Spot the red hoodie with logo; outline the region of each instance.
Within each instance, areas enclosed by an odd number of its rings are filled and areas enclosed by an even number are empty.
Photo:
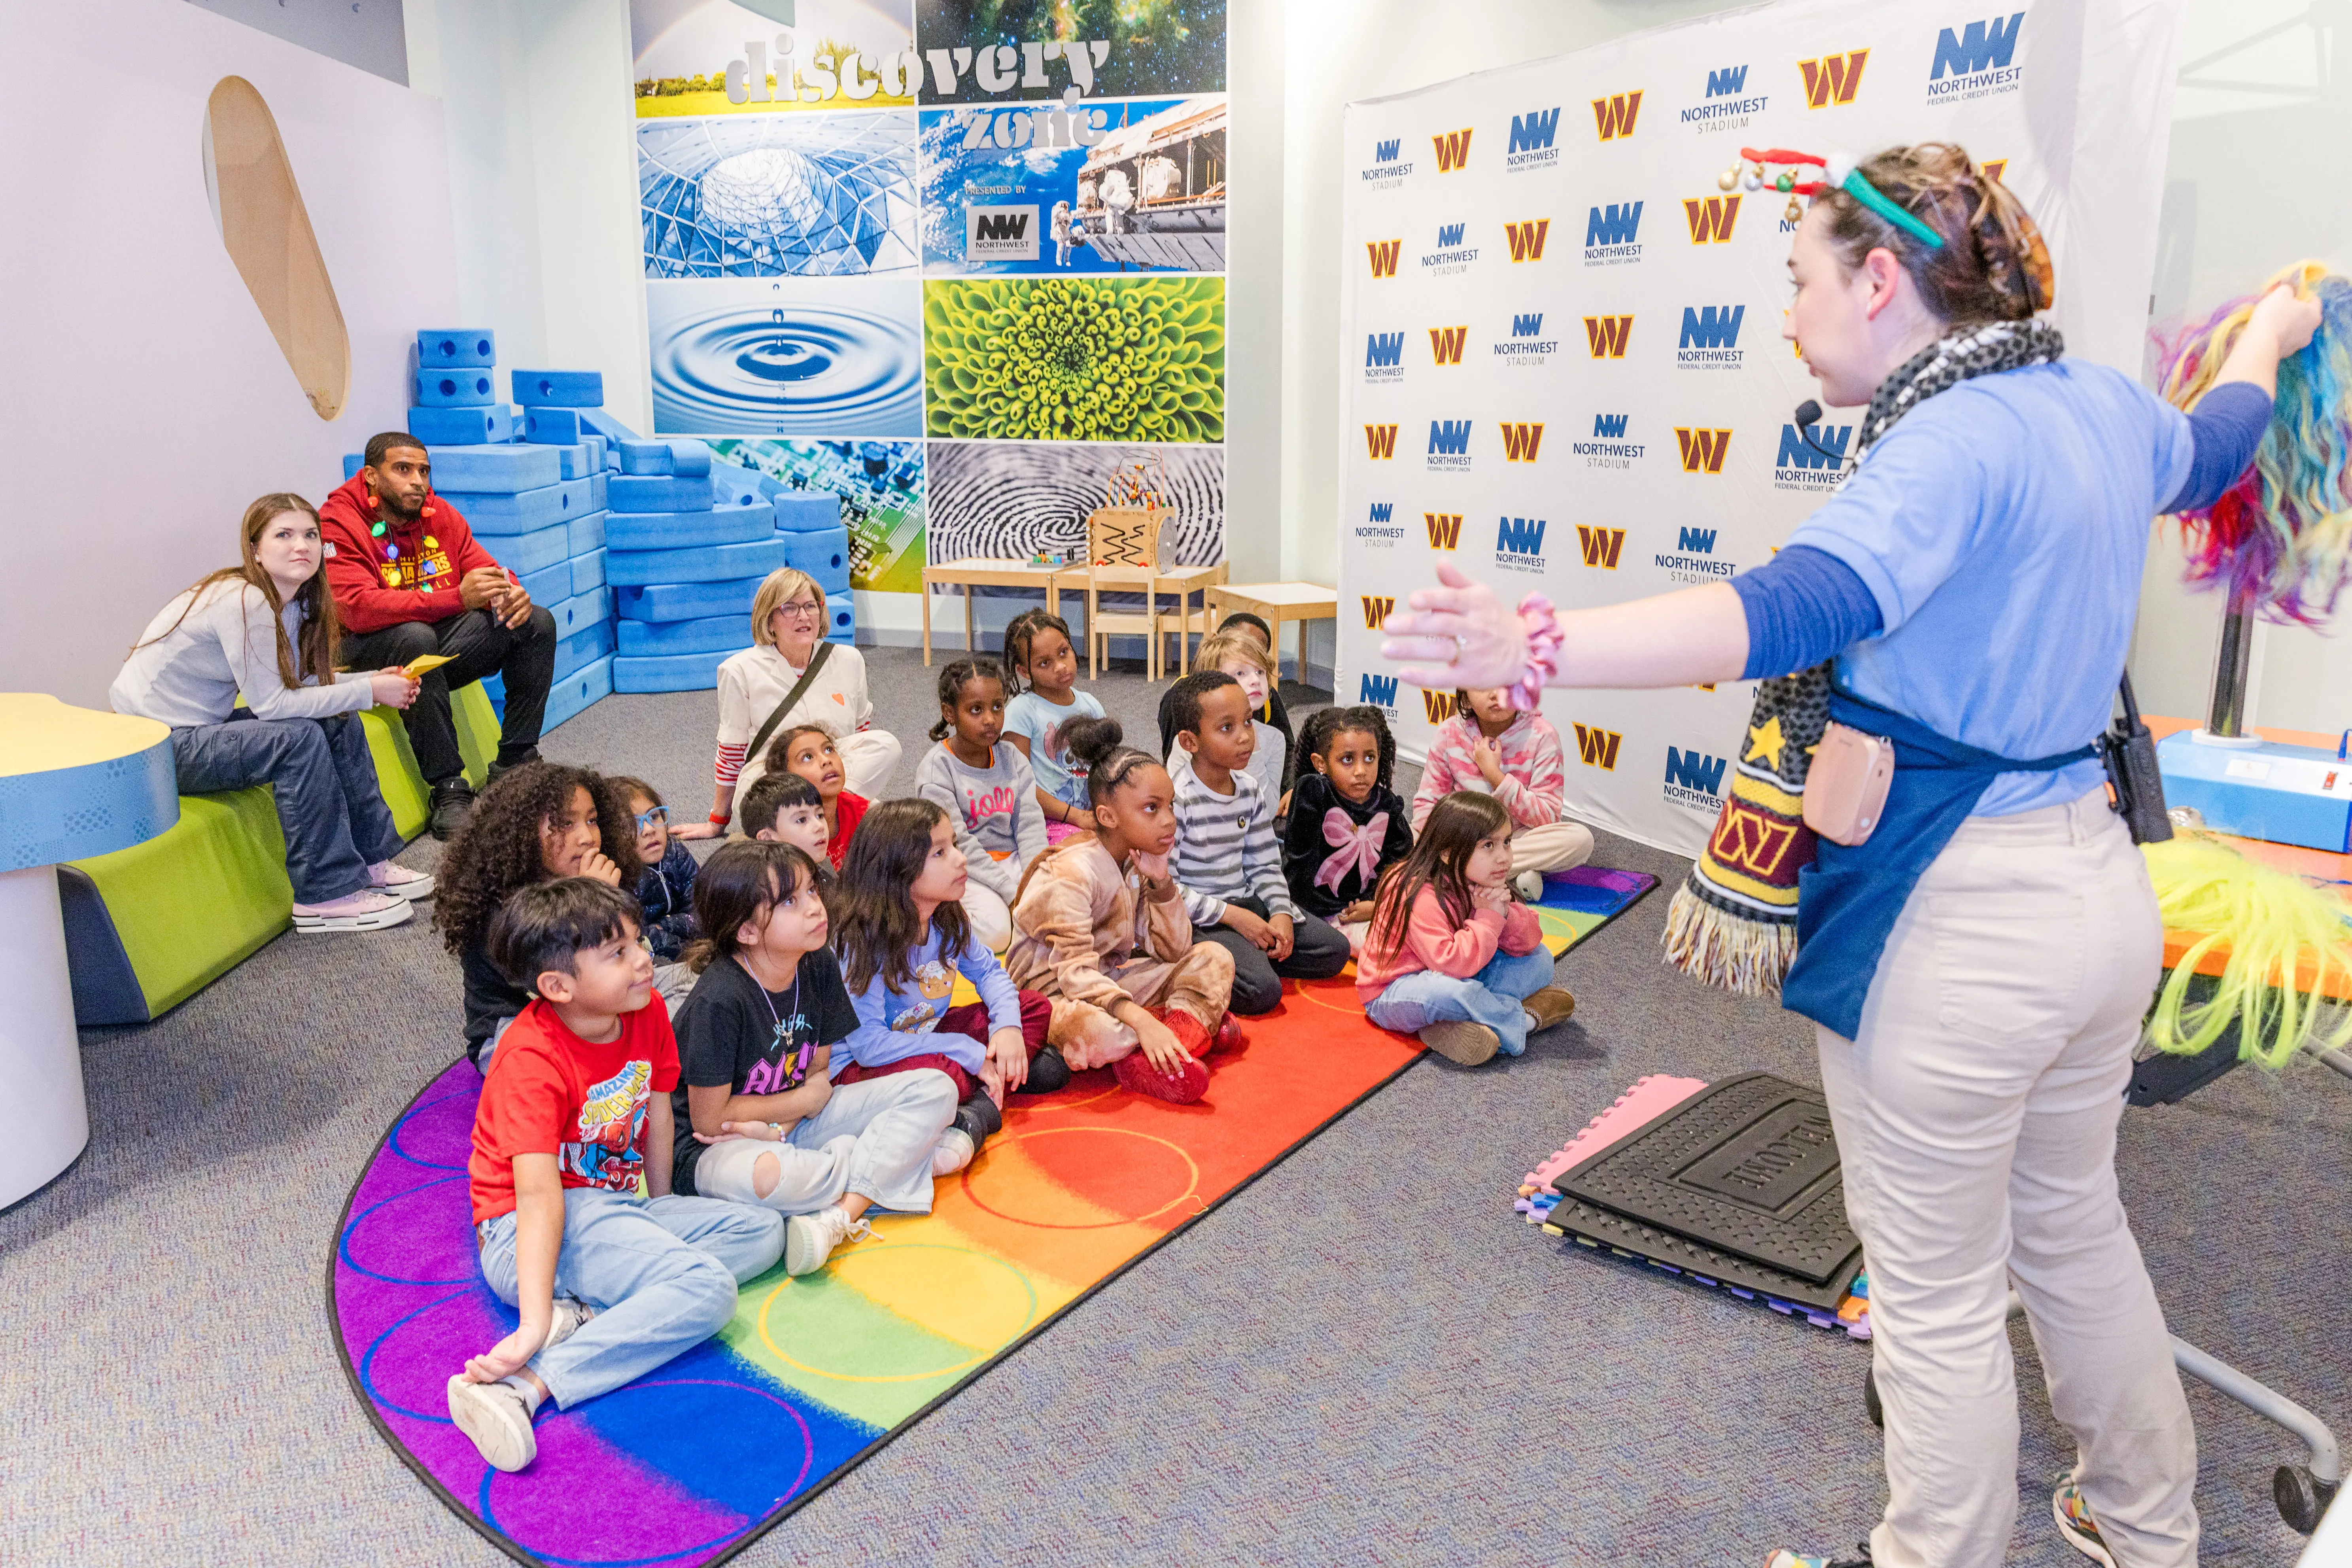
[[[323,537],[331,551],[324,564],[330,589],[343,627],[356,633],[374,632],[404,622],[436,623],[464,611],[458,584],[467,572],[499,564],[475,539],[462,515],[442,496],[431,494],[419,519],[403,522],[372,502],[364,477],[356,475],[331,494],[320,510]]]

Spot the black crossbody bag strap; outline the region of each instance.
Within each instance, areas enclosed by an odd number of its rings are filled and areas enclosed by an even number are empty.
[[[746,752],[746,762],[759,757],[768,739],[786,715],[799,701],[824,665],[834,645],[830,642],[820,639],[807,667],[782,701],[771,713],[754,734]]]

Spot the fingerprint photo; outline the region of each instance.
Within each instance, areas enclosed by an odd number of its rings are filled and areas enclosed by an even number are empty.
[[[1213,564],[1223,558],[1223,452],[1221,447],[942,441],[927,441],[929,554],[935,562],[971,558],[1026,559],[1037,552],[1084,553],[1087,515],[1106,504],[1113,474],[1142,464],[1162,489],[1171,520],[1162,537],[1167,559],[1180,564]]]
[[[916,117],[910,110],[851,114],[738,117],[643,121],[637,129],[646,274],[649,279],[865,275],[913,269],[919,265],[916,231]]]
[[[648,281],[647,310],[656,434],[827,436],[885,439],[922,434],[920,294],[911,283],[857,279],[729,279]]]

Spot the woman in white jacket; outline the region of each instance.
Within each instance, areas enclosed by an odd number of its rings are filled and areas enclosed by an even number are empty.
[[[339,674],[334,670],[338,625],[322,571],[324,551],[317,511],[299,496],[277,492],[252,502],[240,524],[240,564],[216,570],[167,604],[147,626],[110,690],[113,710],[170,725],[179,790],[191,795],[270,784],[284,834],[296,928],[311,931],[370,930],[403,923],[410,918],[409,900],[430,895],[433,879],[391,863],[404,843],[381,796],[368,740],[356,715],[373,704],[405,709],[416,695],[417,681],[397,669]]]

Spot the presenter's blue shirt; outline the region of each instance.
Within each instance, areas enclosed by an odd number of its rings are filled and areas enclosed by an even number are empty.
[[[1878,441],[1836,494],[1794,531],[1788,543],[1821,549],[1853,569],[1879,604],[1884,629],[1840,655],[1837,673],[1846,688],[1956,741],[2012,759],[2044,757],[2083,745],[2106,726],[2131,637],[2153,519],[2188,479],[2193,445],[2187,417],[2119,373],[2074,359],[1975,378],[1921,402]],[[2075,799],[2105,781],[2100,763],[2089,760],[2050,773],[2002,773],[1983,792],[1974,816],[2008,816]]]

